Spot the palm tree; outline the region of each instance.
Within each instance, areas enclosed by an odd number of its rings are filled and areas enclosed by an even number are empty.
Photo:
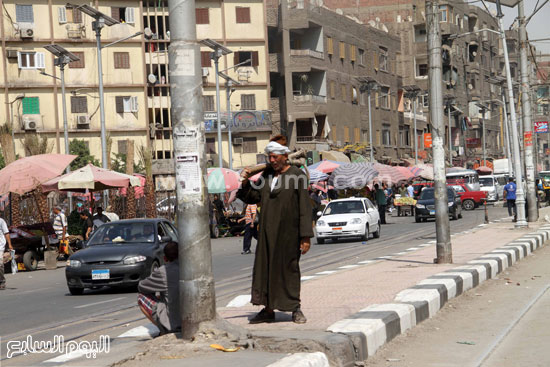
[[[152,148],[141,145],[138,149],[139,156],[142,164],[145,168],[146,178],[145,194],[146,200],[146,217],[151,218],[155,218],[157,213],[156,212],[156,202],[153,181],[152,167],[153,155]]]

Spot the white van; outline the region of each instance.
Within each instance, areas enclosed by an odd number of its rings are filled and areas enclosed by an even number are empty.
[[[506,183],[504,182],[505,180],[504,176],[485,175],[479,177],[479,182],[481,190],[487,192],[487,201],[498,201],[503,199],[503,190]]]

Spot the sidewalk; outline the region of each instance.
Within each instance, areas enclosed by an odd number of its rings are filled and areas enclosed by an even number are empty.
[[[163,350],[153,347],[137,360],[128,361],[121,366],[134,366],[152,364],[162,366],[194,366],[199,360],[201,366],[240,365],[251,365],[242,360],[244,355],[249,355],[255,366],[273,365],[273,355],[261,354],[267,351],[276,352],[280,367],[288,364],[283,359],[284,353],[311,352],[325,352],[329,360],[324,360],[314,353],[286,357],[294,359],[287,365],[298,366],[296,358],[309,358],[311,365],[341,365],[353,365],[353,361],[343,355],[350,349],[356,360],[362,360],[375,352],[377,348],[395,336],[395,327],[387,325],[397,323],[397,334],[437,312],[449,298],[456,296],[489,278],[542,245],[548,238],[548,234],[533,236],[529,235],[547,224],[543,218],[550,213],[550,208],[541,208],[539,223],[529,223],[529,228],[519,230],[513,228],[513,223],[508,219],[476,227],[470,231],[452,236],[453,264],[437,265],[432,262],[436,255],[435,240],[406,251],[374,260],[357,259],[356,263],[344,266],[303,278],[301,295],[302,299],[302,309],[308,320],[305,325],[292,324],[290,313],[277,313],[276,323],[249,325],[247,320],[262,308],[250,305],[217,308],[219,315],[230,322],[244,327],[252,333],[255,349],[230,353],[224,353],[213,350],[199,357],[168,359],[170,348]],[[345,340],[331,341],[332,336],[341,334],[329,333],[326,329],[347,334],[353,344],[353,348],[348,347]],[[409,295],[409,291],[428,295],[423,306]],[[285,348],[277,348],[275,344],[286,340]],[[515,247],[500,248],[514,241],[518,242]],[[435,291],[437,305],[429,299]],[[308,345],[300,347],[299,340],[303,340]],[[181,342],[172,338],[168,344]],[[447,276],[440,273],[453,269]],[[493,255],[483,256],[497,249]],[[157,345],[161,337],[152,342]],[[331,343],[337,351],[330,349]]]

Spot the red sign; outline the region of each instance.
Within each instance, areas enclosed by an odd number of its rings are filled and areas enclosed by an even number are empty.
[[[477,148],[481,147],[481,139],[479,138],[467,138],[466,141],[466,147],[469,148]]]
[[[431,148],[432,146],[432,137],[431,133],[425,133],[424,136],[424,148]]]
[[[536,133],[547,133],[548,131],[548,121],[539,121],[534,123],[534,129]]]
[[[525,132],[524,133],[524,146],[532,146],[533,144],[533,140],[532,133],[533,135],[532,131],[527,131]]]

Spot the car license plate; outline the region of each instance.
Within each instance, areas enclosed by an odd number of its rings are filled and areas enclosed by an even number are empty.
[[[110,273],[109,269],[102,269],[100,270],[92,270],[92,280],[99,280],[110,279]]]
[[[342,231],[342,227],[335,227],[337,228],[332,228],[333,231],[337,232],[341,232]]]
[[[429,214],[430,212],[430,215],[435,215],[435,210],[430,210]]]

